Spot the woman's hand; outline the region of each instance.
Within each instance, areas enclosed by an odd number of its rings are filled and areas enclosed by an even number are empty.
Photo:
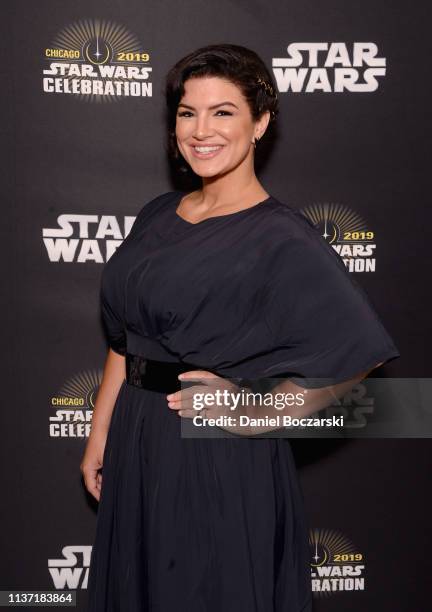
[[[207,418],[216,418],[222,415],[227,415],[230,411],[230,406],[229,395],[219,396],[219,401],[218,405],[207,405],[207,403],[202,401],[204,394],[212,394],[208,397],[215,403],[218,396],[214,394],[217,391],[229,393],[239,393],[239,387],[232,382],[211,372],[203,370],[195,370],[182,373],[178,377],[181,382],[193,381],[197,383],[192,386],[167,395],[168,405],[170,409],[178,411],[179,416],[188,418],[192,418],[201,413]],[[197,397],[194,405],[194,396],[201,393],[200,404],[205,403],[205,407],[197,407]]]
[[[104,451],[107,437],[107,433],[103,431],[99,432],[91,432],[87,444],[85,452],[80,465],[80,469],[83,476],[86,489],[99,501],[101,492],[102,482],[102,475],[99,470],[102,468]]]

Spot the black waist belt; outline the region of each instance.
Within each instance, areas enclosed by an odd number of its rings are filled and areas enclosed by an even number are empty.
[[[206,369],[195,365],[184,362],[170,362],[151,360],[138,355],[134,355],[126,352],[126,380],[128,384],[144,389],[165,393],[172,393],[181,389],[181,381],[177,378],[180,373],[193,370]]]

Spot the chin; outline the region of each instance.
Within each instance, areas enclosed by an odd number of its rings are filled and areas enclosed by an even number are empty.
[[[195,174],[203,178],[208,178],[215,177],[223,173],[220,171],[202,170],[192,168]]]
[[[219,169],[213,168],[209,168],[207,169],[203,167],[200,167],[196,164],[189,164],[194,173],[199,176],[205,178],[214,177],[212,176],[217,176],[226,172],[228,171],[224,168],[217,168]]]

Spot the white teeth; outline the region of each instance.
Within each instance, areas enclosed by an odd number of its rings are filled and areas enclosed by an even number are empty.
[[[213,151],[215,151],[221,148],[221,146],[212,146],[214,147],[208,146],[199,146],[201,147],[195,146],[195,150],[202,153],[207,153]]]

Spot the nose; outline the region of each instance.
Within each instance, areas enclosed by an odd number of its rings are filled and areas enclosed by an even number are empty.
[[[194,129],[193,136],[198,139],[204,139],[212,135],[214,131],[211,125],[211,122],[209,117],[203,114],[197,116],[197,119],[195,123]]]

